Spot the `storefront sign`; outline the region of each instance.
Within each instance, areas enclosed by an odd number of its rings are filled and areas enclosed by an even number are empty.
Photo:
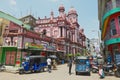
[[[56,46],[46,46],[46,50],[53,50],[51,51],[56,50],[55,47]]]
[[[23,44],[25,49],[27,49],[29,44],[29,43],[33,42],[33,39],[31,38],[24,37]]]
[[[34,43],[26,43],[25,46],[25,48],[29,48],[40,49],[44,49],[44,46],[43,45],[39,45]]]

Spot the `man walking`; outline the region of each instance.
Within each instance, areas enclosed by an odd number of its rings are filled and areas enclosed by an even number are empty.
[[[50,74],[51,70],[51,60],[48,56],[47,63],[48,67],[48,71]]]
[[[71,55],[68,62],[69,70],[69,75],[71,75],[72,63],[72,58]]]

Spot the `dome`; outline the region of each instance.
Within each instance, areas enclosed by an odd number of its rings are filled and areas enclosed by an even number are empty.
[[[63,11],[64,13],[65,9],[63,5],[62,5],[59,6],[59,11]]]
[[[68,15],[71,14],[76,14],[77,16],[77,12],[74,7],[71,7],[69,11],[68,10]]]

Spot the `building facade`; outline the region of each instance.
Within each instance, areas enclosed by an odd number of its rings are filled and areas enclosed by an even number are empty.
[[[43,55],[47,57],[47,56],[55,54],[59,59],[67,59],[65,58],[67,54],[73,54],[75,57],[75,54],[79,53],[81,54],[85,51],[83,51],[86,47],[85,43],[85,39],[86,37],[84,33],[84,29],[80,29],[80,25],[78,23],[78,19],[77,21],[78,15],[76,11],[73,7],[69,10],[68,14],[64,13],[65,9],[63,5],[61,5],[58,10],[59,10],[59,15],[58,17],[54,17],[53,11],[52,13],[51,11],[50,18],[46,18],[46,17],[43,19],[38,18],[38,19],[35,18],[31,15],[26,16],[21,18],[22,19],[18,19],[12,16],[1,11],[0,12],[0,64],[2,64],[14,66],[20,66],[23,58],[29,55]]]
[[[75,55],[77,53],[81,53],[82,55],[82,49],[85,48],[85,40],[86,36],[84,34],[84,29],[80,29],[80,26],[78,22],[78,15],[76,10],[72,7],[70,9],[66,15],[65,10],[65,9],[63,5],[60,5],[58,9],[59,13],[60,14],[56,17],[54,17],[54,15],[53,11],[51,11],[50,16],[49,18],[46,17],[42,19],[38,18],[36,21],[36,27],[34,28],[35,32],[40,33],[44,32],[45,30],[45,35],[50,36],[48,37],[56,38],[54,39],[62,41],[62,44],[57,44],[57,45],[55,44],[56,47],[58,51],[62,51],[64,54],[68,54],[71,53]]]
[[[104,54],[108,54],[110,53],[113,57],[113,61],[114,59],[114,54],[119,53],[120,53],[120,0],[98,0],[98,11],[99,19],[101,34],[101,38],[103,42],[104,40]]]
[[[34,55],[38,54],[41,55],[41,53],[44,49],[44,46],[40,44],[42,40],[43,41],[47,43],[49,43],[49,41],[48,40],[44,40],[39,36],[41,35],[31,30],[31,26],[24,24],[23,22],[12,16],[0,11],[0,20],[1,26],[0,26],[2,30],[1,31],[1,39],[0,56],[0,64],[2,64],[14,66],[20,66],[22,59],[27,55]],[[37,51],[35,50],[36,48],[37,50]]]

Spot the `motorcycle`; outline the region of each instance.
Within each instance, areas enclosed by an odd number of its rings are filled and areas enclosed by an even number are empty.
[[[120,54],[118,53],[116,53],[115,56],[115,76],[120,78]]]
[[[120,77],[120,63],[115,65],[115,69],[114,72],[115,70],[115,75],[116,77]]]
[[[93,62],[92,65],[92,73],[97,73],[99,69],[98,66],[99,65],[95,62]]]
[[[103,66],[103,68],[105,75],[114,75],[114,64],[110,63],[107,63],[107,64]]]

